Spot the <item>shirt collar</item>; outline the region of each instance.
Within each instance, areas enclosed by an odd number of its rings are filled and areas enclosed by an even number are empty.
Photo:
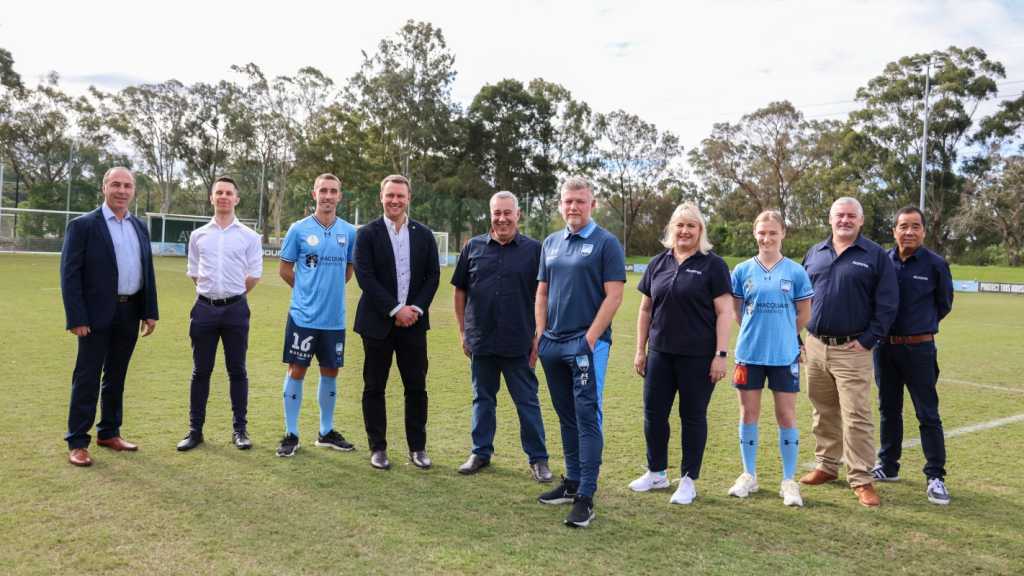
[[[396,235],[401,232],[402,228],[406,228],[409,224],[409,219],[407,215],[405,218],[401,228],[397,227],[393,221],[385,216],[383,218],[384,222],[388,229],[391,233]]]
[[[864,251],[868,251],[869,247],[867,240],[862,234],[859,234],[855,240],[851,245],[851,247],[856,246]],[[822,244],[819,250],[827,248],[834,249],[833,238],[830,234],[828,239]]]
[[[238,220],[237,215],[230,224],[221,230],[227,230],[240,224],[239,220]],[[216,217],[212,217],[211,222],[212,226],[221,229],[216,220]]]
[[[521,233],[517,231],[517,232],[514,236],[509,243],[518,245],[520,243]],[[496,244],[502,245],[493,236],[492,232],[489,231],[486,236],[488,243],[493,242]]]
[[[573,233],[567,225],[563,234],[563,239],[567,239],[574,235],[585,239],[589,238],[597,226],[595,221],[592,218],[578,233]]]
[[[103,214],[105,220],[116,219],[116,215],[115,214],[104,201],[101,205],[101,210]],[[131,217],[131,212],[126,210],[125,216],[123,220],[127,221],[126,220]]]

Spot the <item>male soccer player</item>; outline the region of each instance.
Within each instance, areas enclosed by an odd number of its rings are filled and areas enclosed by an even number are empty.
[[[359,249],[356,253],[356,276],[362,292],[357,309],[354,330],[361,335],[365,354],[363,375],[364,387],[362,402],[364,421],[371,451],[370,465],[385,471],[391,467],[387,454],[387,420],[385,392],[393,357],[396,357],[404,388],[406,438],[410,461],[419,469],[429,469],[433,463],[426,453],[427,392],[426,387],[427,361],[427,331],[429,327],[429,308],[438,288],[440,272],[436,242],[430,228],[409,218],[408,207],[411,200],[411,183],[405,176],[390,175],[381,180],[380,197],[384,216],[362,227],[358,234]]]
[[[253,447],[246,428],[247,420],[248,382],[246,366],[250,312],[246,296],[256,285],[262,274],[263,266],[261,236],[236,219],[235,210],[240,198],[236,183],[232,178],[224,176],[215,180],[210,193],[214,216],[209,223],[192,232],[189,238],[187,274],[196,285],[197,298],[191,311],[189,332],[193,354],[193,369],[190,390],[189,432],[177,445],[178,451],[188,451],[202,443],[211,373],[214,367],[218,341],[223,343],[233,417],[233,443],[239,450]]]
[[[103,204],[95,210],[72,220],[68,225],[61,257],[61,287],[66,316],[66,328],[78,338],[78,352],[72,382],[67,434],[65,438],[69,447],[69,462],[76,466],[89,466],[93,463],[88,449],[98,398],[101,406],[101,419],[97,426],[98,444],[116,451],[136,451],[138,446],[121,438],[124,381],[132,354],[140,333],[144,337],[152,334],[158,319],[157,297],[150,242],[146,226],[129,213],[129,206],[135,195],[135,178],[127,168],[115,167],[107,171],[102,180]]]
[[[897,247],[889,250],[888,255],[894,266],[899,287],[899,309],[888,335],[875,350],[875,378],[878,385],[881,435],[877,466],[871,471],[876,481],[887,482],[898,481],[903,437],[903,412],[904,386],[909,392],[919,424],[921,443],[926,462],[923,471],[927,481],[926,496],[933,504],[946,505],[951,501],[944,482],[946,455],[936,384],[939,372],[934,334],[938,332],[939,323],[952,310],[953,286],[949,266],[942,257],[922,245],[926,234],[923,214],[917,207],[909,206],[897,211],[893,232]]]
[[[317,176],[311,194],[317,205],[314,214],[296,222],[290,227],[281,249],[279,275],[293,289],[285,336],[283,361],[289,365],[284,384],[284,405],[286,432],[277,451],[279,457],[292,457],[299,448],[298,418],[302,400],[303,379],[315,355],[321,370],[318,391],[320,418],[317,446],[349,452],[355,448],[334,427],[333,420],[337,390],[336,377],[344,362],[345,330],[345,285],[352,275],[356,232],[354,227],[336,214],[337,204],[342,198],[340,178],[330,173]]]
[[[864,222],[863,208],[854,197],[841,197],[832,204],[829,217],[832,233],[830,238],[813,246],[808,250],[803,263],[812,283],[814,294],[806,344],[808,395],[812,405],[816,468],[801,478],[800,483],[818,486],[836,479],[841,458],[846,463],[848,483],[864,507],[877,507],[880,503],[871,472],[875,455],[873,421],[871,412],[872,350],[886,335],[897,311],[899,295],[894,269],[889,258],[880,246],[859,234]]]
[[[602,399],[604,382],[611,342],[611,320],[621,304],[626,277],[624,251],[617,239],[590,218],[596,204],[591,184],[582,177],[572,177],[562,184],[558,209],[567,227],[547,237],[543,243],[538,276],[539,281],[535,307],[538,354],[543,366],[553,404],[559,418],[566,469],[562,484],[538,497],[541,502],[547,504],[574,504],[564,523],[571,527],[587,527],[594,517],[593,497],[596,489],[603,448]]]
[[[462,250],[451,282],[454,287],[454,307],[463,350],[470,359],[473,389],[472,428],[472,454],[458,470],[459,474],[470,475],[489,465],[494,449],[496,398],[502,374],[519,416],[521,445],[528,457],[531,473],[537,482],[550,482],[552,478],[548,463],[543,424],[538,397],[538,382],[534,370],[536,358],[532,353],[535,330],[534,308],[541,246],[538,242],[520,233],[517,226],[520,214],[517,198],[511,192],[501,191],[490,198],[491,231],[472,238]]]

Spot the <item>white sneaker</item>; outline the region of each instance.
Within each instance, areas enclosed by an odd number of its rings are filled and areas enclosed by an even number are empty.
[[[665,471],[653,472],[648,470],[640,477],[629,483],[629,488],[636,492],[646,492],[652,490],[670,488],[670,482],[669,482]]]
[[[728,491],[728,495],[740,498],[746,498],[749,494],[759,492],[759,487],[756,478],[757,477],[745,472],[736,479],[732,487]]]
[[[691,503],[696,498],[697,494],[693,480],[686,476],[680,477],[680,479],[676,490],[670,499],[670,504],[677,504],[686,505]]]
[[[803,503],[799,486],[794,480],[782,480],[779,495],[784,499],[784,505],[802,507]]]

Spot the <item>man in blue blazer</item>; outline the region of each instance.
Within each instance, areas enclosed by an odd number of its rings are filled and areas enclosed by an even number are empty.
[[[67,433],[70,463],[77,466],[91,466],[92,462],[88,449],[98,398],[101,406],[101,417],[97,429],[97,444],[118,451],[135,451],[137,446],[124,440],[120,434],[123,410],[123,388],[128,365],[139,334],[146,337],[153,332],[158,316],[155,280],[149,236],[144,224],[130,214],[128,208],[135,194],[134,175],[127,168],[115,167],[107,171],[102,180],[103,204],[98,209],[74,219],[68,224],[61,259],[61,286],[68,330],[78,338],[78,353],[73,375]]]
[[[394,354],[405,390],[405,427],[410,459],[415,466],[425,469],[433,464],[426,453],[427,394],[426,390],[428,310],[438,288],[440,274],[437,247],[431,229],[408,218],[407,210],[411,196],[411,183],[404,176],[390,175],[381,182],[381,202],[385,216],[361,227],[357,233],[355,255],[355,273],[362,292],[357,308],[354,331],[362,336],[365,358],[363,371],[364,387],[362,399],[363,414],[371,452],[371,465],[379,470],[391,467],[387,457],[385,389]]]

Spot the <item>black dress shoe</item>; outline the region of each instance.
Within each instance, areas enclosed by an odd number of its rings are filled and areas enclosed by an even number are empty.
[[[427,455],[425,451],[411,451],[409,457],[411,462],[417,467],[421,469],[429,469],[432,465],[432,461]]]
[[[188,451],[193,449],[202,444],[204,440],[202,432],[193,430],[190,430],[186,436],[178,443],[176,447],[178,451]]]
[[[464,475],[471,475],[488,466],[489,466],[490,460],[472,453],[465,463],[458,468],[458,473]]]
[[[252,443],[245,429],[235,430],[233,434],[233,444],[240,450],[246,450],[252,448]]]
[[[388,470],[391,466],[387,456],[386,451],[381,450],[371,451],[370,462],[371,466],[377,469],[384,470]]]
[[[550,483],[553,479],[553,475],[548,465],[547,460],[540,460],[530,465],[531,475],[533,476],[534,480],[540,483]]]

